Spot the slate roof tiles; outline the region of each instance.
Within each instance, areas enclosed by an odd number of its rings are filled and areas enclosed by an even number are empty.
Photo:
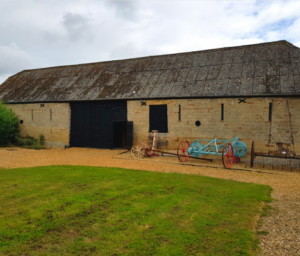
[[[31,70],[25,70],[7,79],[0,87],[0,98],[5,102],[17,102],[68,101],[115,99],[131,99],[207,97],[253,96],[262,95],[300,95],[300,49],[284,40],[275,42],[217,49],[194,52],[165,55],[123,60],[37,69]]]

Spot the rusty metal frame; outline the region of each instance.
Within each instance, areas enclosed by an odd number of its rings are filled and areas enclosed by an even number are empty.
[[[167,154],[177,156],[177,153],[172,153],[164,151],[156,150],[154,150],[146,148],[145,152],[147,155],[148,151],[150,153],[154,152],[152,153],[161,153],[163,156],[163,154]],[[189,158],[193,158],[195,159],[208,161],[212,162],[214,160],[210,159],[202,158],[197,157],[189,156]]]
[[[270,151],[267,153],[259,152],[255,152],[255,144],[253,140],[252,142],[251,154],[250,161],[250,167],[253,167],[254,165],[254,160],[256,156],[265,157],[276,158],[291,159],[300,160],[300,155],[296,155],[295,152],[291,151],[287,151],[291,153],[285,153],[285,154],[278,150],[276,151]],[[282,144],[287,144],[285,143],[284,143]]]
[[[272,109],[271,116],[270,125],[269,138],[268,145],[272,143],[276,143],[278,146],[278,143],[288,144],[292,144],[293,150],[290,152],[294,152],[292,153],[296,154],[295,152],[294,141],[292,129],[292,123],[290,110],[289,105],[288,99],[286,99],[286,105],[289,116],[290,132],[291,143],[279,142],[276,141],[272,135],[272,130],[273,114],[275,106],[275,104],[274,99],[272,99]],[[269,151],[269,156],[270,154],[270,153],[274,153],[276,151]],[[273,138],[275,142],[271,142],[271,138]]]

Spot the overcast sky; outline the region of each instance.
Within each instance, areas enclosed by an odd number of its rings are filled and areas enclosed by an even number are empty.
[[[84,0],[71,1],[65,0],[0,0],[0,84],[10,76],[25,69],[103,61],[200,50],[281,40],[286,40],[300,48],[300,1],[273,1],[269,0],[259,1],[211,1],[197,0],[189,1],[171,0],[163,1],[153,0],[149,1],[139,0],[102,1]]]

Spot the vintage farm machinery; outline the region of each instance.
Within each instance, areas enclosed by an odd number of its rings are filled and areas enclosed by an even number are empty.
[[[169,155],[173,155],[177,156],[179,154],[164,151],[158,150],[156,148],[156,138],[158,130],[157,132],[156,130],[152,132],[154,133],[153,137],[153,142],[151,147],[146,144],[142,144],[134,145],[131,150],[131,155],[135,158],[139,159],[144,157],[145,156],[158,156],[158,154],[162,154],[162,155],[166,154]],[[212,162],[212,160],[210,159],[201,158],[197,157],[198,159],[199,159]],[[149,138],[150,140],[150,136],[149,134]],[[195,157],[193,157],[191,158],[197,158]]]
[[[275,150],[268,150],[268,152],[256,151],[255,148],[255,143],[253,140],[252,145],[251,152],[250,167],[254,167],[254,161],[257,156],[265,158],[277,158],[277,164],[279,160],[300,160],[300,155],[296,155],[293,134],[292,116],[290,111],[289,102],[288,98],[285,102],[278,99],[279,103],[273,99],[271,104],[270,102],[269,119],[270,124],[269,137],[268,144],[266,145],[268,148],[275,147]],[[278,132],[276,135],[276,131],[284,130],[284,131],[288,130],[289,136],[287,137],[278,136]],[[272,108],[280,108],[278,113],[285,113],[281,114],[274,115]],[[272,129],[272,125],[273,125],[277,123],[277,129]]]
[[[151,149],[145,144],[139,144],[132,147],[131,153],[134,158],[142,158],[146,155],[151,155],[149,156],[157,155],[157,153],[165,154],[176,155],[181,162],[184,162],[191,158],[208,161],[212,161],[212,159],[200,158],[200,156],[205,155],[222,155],[222,162],[225,168],[230,168],[233,162],[237,163],[240,162],[240,158],[245,156],[247,153],[247,146],[241,141],[239,137],[227,140],[221,140],[216,138],[212,140],[197,139],[191,144],[186,140],[179,143],[177,150],[177,154],[158,150],[155,149],[156,135],[156,131],[153,138],[153,145]]]
[[[251,152],[250,167],[253,167],[254,165],[254,160],[256,157],[257,156],[261,157],[265,157],[281,159],[300,160],[300,155],[297,155],[295,151],[294,150],[294,143],[289,143],[277,142],[276,145],[276,150],[270,150],[267,152],[263,152],[255,151],[255,143],[253,140],[252,143]],[[289,148],[292,147],[293,149]]]
[[[245,156],[247,153],[247,146],[238,138],[240,137],[236,137],[228,140],[221,140],[216,138],[212,140],[200,139],[196,139],[193,143],[189,144],[187,140],[183,141],[178,145],[177,152],[178,159],[182,162],[187,161],[189,157],[198,158],[203,155],[222,155],[222,162],[225,168],[230,168],[233,162],[237,163],[240,162],[240,158]]]

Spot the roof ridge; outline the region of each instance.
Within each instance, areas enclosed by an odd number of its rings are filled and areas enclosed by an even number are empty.
[[[240,48],[253,47],[261,45],[266,45],[283,43],[289,46],[293,46],[297,48],[299,48],[285,40],[280,40],[278,41],[268,42],[253,44],[247,45],[233,46],[227,47],[217,48],[202,50],[186,52],[175,53],[158,55],[153,55],[140,57],[124,59],[112,60],[96,62],[87,63],[75,64],[67,65],[55,66],[40,68],[24,70],[20,72],[26,72],[38,70],[51,69],[59,68],[74,67],[84,66],[91,65],[109,63],[117,62],[121,62],[131,60],[143,59],[152,58],[158,58],[163,57],[180,55],[187,54],[194,54],[204,52],[208,52],[221,51],[229,49]]]
[[[299,47],[285,40],[281,40],[283,43],[290,47],[294,47],[295,48],[300,49]],[[279,41],[278,40],[278,42],[279,42]]]

